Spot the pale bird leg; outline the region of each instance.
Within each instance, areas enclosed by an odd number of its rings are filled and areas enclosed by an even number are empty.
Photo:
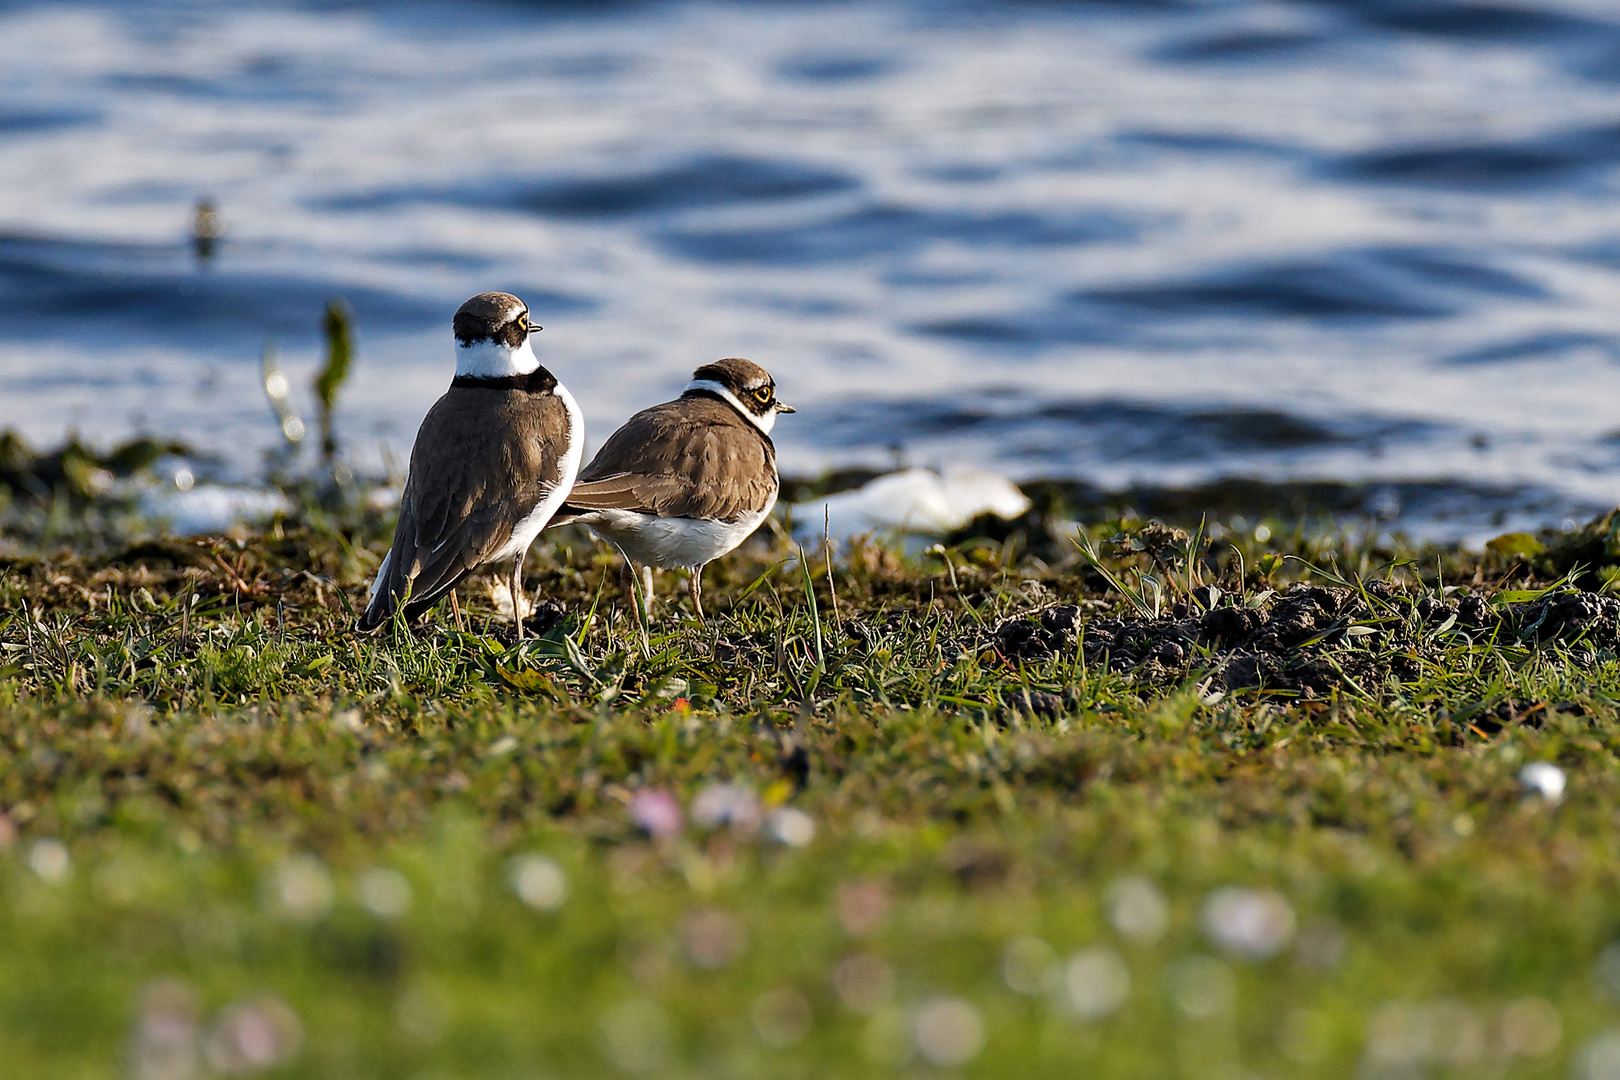
[[[701,567],[696,567],[689,572],[688,581],[689,594],[693,604],[696,615],[700,624],[706,626],[706,622],[701,603]]]
[[[524,598],[522,580],[522,570],[526,550],[515,556],[510,582],[510,590],[513,606],[514,618],[516,629],[516,641],[523,642],[525,635],[523,615],[521,608]]]
[[[453,588],[450,592],[449,596],[452,613],[456,627],[459,632],[465,632],[465,627],[459,605],[457,590]]]

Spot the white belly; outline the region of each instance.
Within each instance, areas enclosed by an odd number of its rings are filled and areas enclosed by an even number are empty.
[[[763,510],[732,523],[690,518],[661,518],[655,515],[633,511],[615,510],[596,511],[581,518],[600,538],[616,546],[634,563],[662,568],[698,568],[734,549],[758,528],[774,507],[774,496]]]
[[[581,462],[584,443],[584,431],[582,414],[568,390],[559,381],[553,392],[563,403],[569,420],[568,444],[559,460],[559,480],[536,507],[515,525],[510,539],[492,557],[491,561],[499,562],[526,552],[535,538],[546,526],[565,500],[575,481]]]

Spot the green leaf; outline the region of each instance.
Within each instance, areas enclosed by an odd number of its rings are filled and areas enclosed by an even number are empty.
[[[1486,547],[1491,550],[1507,556],[1532,557],[1545,552],[1545,546],[1530,533],[1516,532],[1501,535],[1487,542]]]
[[[560,694],[554,680],[538,670],[514,667],[503,663],[498,663],[495,668],[502,681],[515,690],[526,693],[541,693],[556,699],[560,697],[566,700],[566,694]]]
[[[338,390],[348,377],[353,353],[350,319],[346,309],[340,301],[334,300],[328,304],[323,320],[323,329],[327,343],[326,363],[316,377],[314,388],[318,403],[325,412],[333,408]]]
[[[313,388],[317,398],[322,436],[322,454],[330,462],[338,452],[334,420],[335,403],[338,391],[349,375],[353,353],[351,322],[347,309],[340,301],[334,300],[328,304],[323,320],[323,328],[327,342],[327,356],[325,364],[316,377]]]
[[[1087,562],[1118,592],[1129,600],[1134,607],[1143,615],[1149,617],[1156,617],[1156,613],[1139,592],[1130,588],[1104,565],[1092,546],[1088,537],[1083,533],[1071,539]]]
[[[769,567],[738,595],[733,605],[738,605],[758,589],[778,570],[785,564],[785,560]]]
[[[819,617],[819,610],[815,594],[807,555],[801,545],[798,550],[799,559],[804,588],[814,633],[814,645],[818,675],[825,667],[823,648],[822,630]]]

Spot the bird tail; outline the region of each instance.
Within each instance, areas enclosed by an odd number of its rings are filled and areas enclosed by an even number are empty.
[[[413,623],[442,599],[468,575],[465,569],[450,576],[432,588],[419,595],[413,591],[418,579],[402,573],[390,573],[390,565],[393,555],[392,551],[380,568],[367,605],[357,621],[357,630],[362,633],[371,633],[389,621],[397,608],[403,606],[403,614],[407,623]]]
[[[396,600],[387,580],[389,568],[386,558],[372,586],[367,605],[362,611],[358,619],[357,627],[360,633],[369,633],[377,629],[391,616]]]
[[[396,551],[391,550],[380,565],[370,591],[367,604],[358,618],[357,629],[362,633],[371,633],[390,619],[397,605],[407,594],[411,583],[410,579],[397,571],[398,561]]]

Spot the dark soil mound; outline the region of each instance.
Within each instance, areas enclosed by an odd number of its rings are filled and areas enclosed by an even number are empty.
[[[1493,604],[1476,595],[1462,594],[1449,599],[1403,593],[1383,582],[1369,582],[1357,589],[1298,584],[1277,595],[1264,594],[1245,605],[1208,588],[1195,589],[1191,602],[1178,603],[1159,618],[1083,617],[1080,606],[1057,603],[1004,620],[986,643],[1009,663],[1042,661],[1081,650],[1088,665],[1133,673],[1153,683],[1174,683],[1200,671],[1208,674],[1213,689],[1287,691],[1303,697],[1324,696],[1339,686],[1370,695],[1391,683],[1415,680],[1423,662],[1436,660],[1461,635],[1474,642],[1533,647],[1555,642],[1587,649],[1591,660],[1620,650],[1620,600],[1592,593],[1562,590],[1519,603]]]

